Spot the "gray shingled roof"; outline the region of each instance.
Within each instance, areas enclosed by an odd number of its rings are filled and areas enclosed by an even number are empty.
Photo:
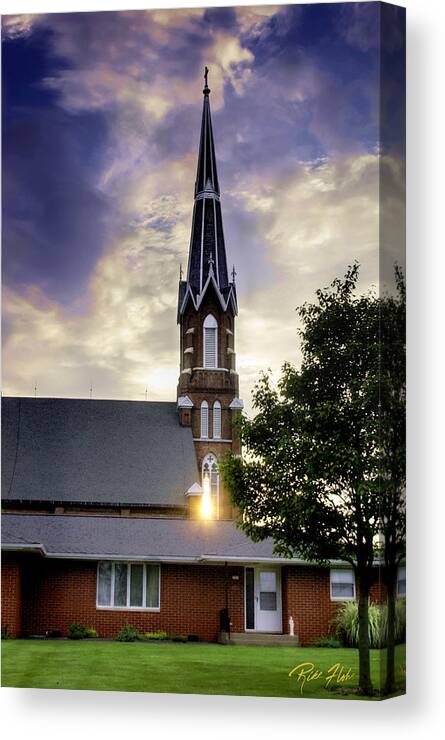
[[[17,500],[123,504],[185,505],[184,493],[199,478],[191,429],[179,425],[175,403],[95,400],[14,398],[2,398],[2,495],[4,499]]]
[[[203,522],[198,520],[124,517],[48,515],[21,515],[3,514],[2,519],[2,547],[16,546],[25,548],[34,545],[42,545],[47,556],[83,557],[102,557],[130,559],[191,560],[243,560],[250,562],[279,559],[273,555],[273,544],[271,540],[253,544],[231,521],[211,521]]]

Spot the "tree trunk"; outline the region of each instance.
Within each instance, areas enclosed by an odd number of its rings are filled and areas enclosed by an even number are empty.
[[[395,608],[396,604],[395,587],[396,576],[392,568],[387,574],[386,582],[387,590],[387,643],[386,666],[385,694],[393,693],[395,689]]]
[[[369,596],[369,587],[367,586],[366,579],[360,579],[360,590],[358,608],[359,630],[359,689],[360,693],[368,696],[373,694],[370,667],[369,630],[368,612]]]

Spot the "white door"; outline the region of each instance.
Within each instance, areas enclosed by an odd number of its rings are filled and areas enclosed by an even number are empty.
[[[246,570],[246,629],[261,632],[282,632],[281,592],[280,569],[263,567],[248,568]]]

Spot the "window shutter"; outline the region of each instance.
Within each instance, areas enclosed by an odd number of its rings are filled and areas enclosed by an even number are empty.
[[[203,401],[201,405],[201,430],[200,434],[201,438],[208,438],[208,405],[206,401]]]
[[[221,439],[221,405],[219,401],[215,401],[213,408],[213,438],[217,439]]]

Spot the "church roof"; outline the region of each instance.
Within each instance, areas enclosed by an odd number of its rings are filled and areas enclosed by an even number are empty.
[[[202,118],[196,182],[195,180],[195,194],[187,276],[186,280],[180,281],[178,303],[178,315],[182,313],[186,304],[184,300],[188,292],[196,304],[206,291],[209,276],[213,276],[215,284],[227,307],[232,296],[233,298],[232,308],[236,314],[236,291],[234,283],[229,281],[221,208],[219,182],[218,178],[210,106],[210,90],[207,83],[207,67],[206,69]]]
[[[273,542],[269,539],[256,544],[230,521],[205,521],[176,519],[96,516],[4,514],[2,518],[2,548],[7,549],[37,550],[50,557],[81,558],[114,558],[176,561],[245,561],[249,562],[280,561],[273,551]]]
[[[29,398],[7,397],[2,399],[2,495],[4,500],[43,501],[124,505],[185,506],[185,494],[191,485],[199,479],[191,428],[180,426],[175,403],[69,399],[57,398]]]

